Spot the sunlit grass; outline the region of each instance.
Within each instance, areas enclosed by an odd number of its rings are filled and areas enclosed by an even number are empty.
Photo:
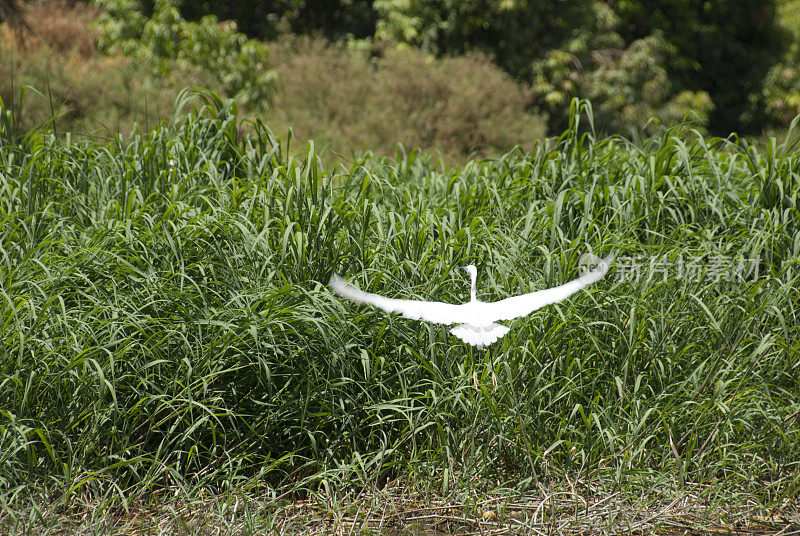
[[[81,504],[125,506],[175,495],[183,497],[245,493],[263,500],[290,492],[375,490],[392,481],[445,497],[502,489],[525,493],[580,480],[607,491],[676,493],[701,487],[709,504],[741,499],[771,506],[797,494],[800,483],[800,378],[798,178],[800,156],[777,142],[760,154],[739,141],[708,138],[680,129],[638,145],[582,134],[590,110],[574,115],[584,123],[549,143],[456,168],[440,168],[416,150],[389,160],[368,155],[346,166],[323,167],[312,143],[301,160],[258,121],[243,138],[234,107],[206,93],[185,95],[181,105],[199,107],[187,120],[133,135],[126,142],[70,142],[37,131],[18,137],[0,125],[0,495],[4,516],[26,526],[16,512],[32,502],[69,510]],[[416,323],[338,300],[324,286],[333,271],[384,295],[463,302],[469,282],[455,267],[473,262],[482,273],[482,299],[495,299],[560,283],[577,275],[579,256],[586,251],[661,262],[654,273],[614,274],[568,300],[517,321],[502,342],[476,352],[437,326]],[[713,260],[746,260],[745,271],[708,273]],[[663,263],[687,258],[702,271],[686,275]]]

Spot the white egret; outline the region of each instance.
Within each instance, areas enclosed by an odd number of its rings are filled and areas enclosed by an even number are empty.
[[[480,349],[495,342],[509,331],[508,327],[496,322],[502,320],[510,320],[527,315],[543,306],[562,301],[584,287],[601,279],[605,274],[613,258],[598,259],[594,257],[593,268],[576,279],[559,286],[516,296],[493,302],[484,302],[477,299],[476,290],[477,268],[473,265],[461,267],[469,273],[471,280],[470,301],[462,304],[390,298],[360,290],[334,273],[329,284],[335,293],[356,302],[372,305],[390,313],[397,312],[410,319],[426,321],[443,324],[460,324],[450,329],[451,333],[465,342]]]

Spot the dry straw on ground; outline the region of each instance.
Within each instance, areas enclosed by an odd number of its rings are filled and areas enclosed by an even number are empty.
[[[62,508],[43,509],[33,524],[16,523],[6,514],[0,513],[0,526],[10,529],[9,534],[21,534],[47,530],[52,534],[203,535],[275,534],[334,535],[368,534],[387,535],[409,534],[444,535],[545,535],[630,534],[689,535],[699,534],[762,535],[788,536],[800,533],[800,510],[796,501],[785,501],[781,506],[767,510],[751,501],[735,505],[715,504],[709,499],[707,486],[688,484],[685,492],[645,493],[615,492],[576,481],[566,488],[545,490],[535,495],[510,493],[490,495],[479,499],[466,497],[450,500],[392,487],[343,499],[317,493],[312,499],[289,500],[285,497],[267,498],[241,495],[213,496],[189,503],[169,499],[157,507],[140,507],[129,503],[128,511],[106,512],[99,517],[89,504],[76,505],[67,515]]]

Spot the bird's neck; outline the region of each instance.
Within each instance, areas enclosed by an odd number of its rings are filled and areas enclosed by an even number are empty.
[[[471,278],[471,283],[470,300],[471,302],[475,302],[477,300],[476,295],[476,278],[473,274]]]

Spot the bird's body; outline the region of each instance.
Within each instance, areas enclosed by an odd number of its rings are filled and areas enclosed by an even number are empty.
[[[339,295],[354,301],[371,305],[388,312],[397,312],[410,319],[426,321],[443,324],[460,324],[450,329],[452,334],[464,341],[479,348],[493,343],[509,331],[508,327],[496,322],[500,320],[509,320],[526,315],[543,306],[561,301],[579,290],[603,277],[607,271],[611,258],[599,261],[599,267],[574,280],[560,286],[516,296],[493,302],[484,302],[477,299],[476,292],[477,269],[472,264],[463,268],[469,272],[471,279],[471,300],[463,304],[454,304],[439,302],[388,298],[377,294],[365,292],[351,285],[334,273],[329,286]]]

